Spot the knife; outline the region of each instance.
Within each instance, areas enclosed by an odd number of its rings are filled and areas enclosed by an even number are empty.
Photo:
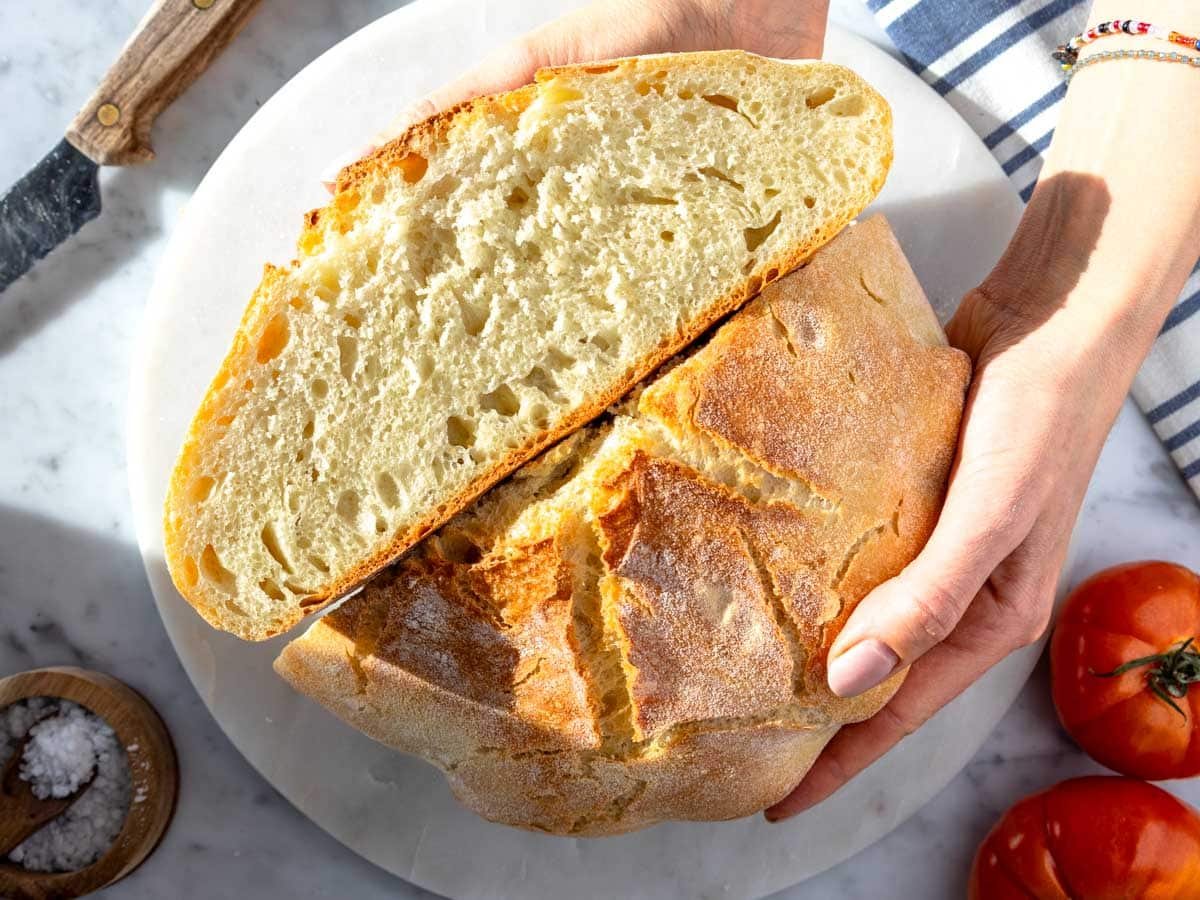
[[[260,0],[156,0],[90,99],[71,123],[64,138],[0,199],[0,292],[26,272],[32,265],[98,215],[101,209],[98,173],[99,165],[130,165],[154,158],[147,138],[156,116],[201,74],[248,20]]]

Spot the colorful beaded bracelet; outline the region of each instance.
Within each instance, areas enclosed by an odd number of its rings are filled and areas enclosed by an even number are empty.
[[[1100,51],[1090,55],[1072,66],[1068,67],[1066,76],[1068,83],[1079,70],[1102,61],[1127,58],[1134,59],[1147,59],[1179,63],[1190,65],[1196,68],[1200,68],[1200,56],[1190,56],[1186,54],[1175,52],[1163,52],[1132,50],[1117,50],[1113,51]]]
[[[1144,22],[1127,19],[1101,23],[1072,38],[1065,44],[1059,46],[1052,54],[1053,58],[1061,62],[1065,70],[1076,64],[1081,48],[1105,36],[1122,34],[1155,38],[1194,49],[1200,50],[1200,38],[1191,37],[1170,29]]]

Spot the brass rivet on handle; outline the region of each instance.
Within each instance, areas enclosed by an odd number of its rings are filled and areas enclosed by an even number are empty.
[[[208,9],[214,4],[215,0],[192,0],[194,6],[199,9],[204,10]]]
[[[97,110],[96,117],[100,124],[105,127],[110,127],[116,124],[120,117],[120,110],[114,103],[103,103]]]

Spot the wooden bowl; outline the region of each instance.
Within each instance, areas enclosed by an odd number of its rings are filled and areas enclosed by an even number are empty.
[[[0,897],[27,900],[79,897],[113,884],[132,872],[157,846],[173,814],[178,790],[178,770],[172,741],[160,717],[144,698],[124,683],[101,673],[70,667],[57,667],[26,671],[0,680],[0,709],[27,698],[48,697],[73,701],[108,722],[129,757],[131,802],[124,824],[110,847],[96,862],[80,870],[63,873],[32,872],[8,861],[0,862]]]

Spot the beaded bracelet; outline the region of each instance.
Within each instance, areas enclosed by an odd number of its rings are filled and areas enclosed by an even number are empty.
[[[1067,68],[1066,77],[1068,84],[1078,71],[1096,63],[1109,60],[1126,58],[1137,59],[1148,59],[1186,64],[1200,69],[1200,56],[1190,56],[1186,54],[1175,52],[1163,52],[1132,50],[1116,50],[1114,51],[1099,51]]]
[[[1051,56],[1062,63],[1064,70],[1068,70],[1077,63],[1081,48],[1105,36],[1122,34],[1155,38],[1194,49],[1200,50],[1200,38],[1191,37],[1164,27],[1145,22],[1128,19],[1101,23],[1074,37],[1054,50]]]

